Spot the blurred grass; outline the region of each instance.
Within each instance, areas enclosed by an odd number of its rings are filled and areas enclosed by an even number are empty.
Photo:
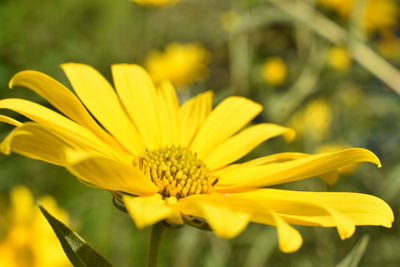
[[[283,16],[268,1],[254,0],[217,1],[183,0],[179,4],[166,8],[146,8],[124,0],[74,0],[50,1],[2,0],[0,4],[0,97],[22,97],[43,103],[42,99],[26,89],[17,88],[9,92],[7,84],[12,75],[21,70],[32,69],[45,72],[68,86],[67,80],[57,65],[67,62],[80,62],[92,65],[110,80],[110,64],[123,62],[143,64],[149,50],[164,48],[170,42],[199,42],[211,53],[209,80],[187,86],[192,90],[181,93],[183,98],[210,89],[215,90],[215,103],[231,93],[247,96],[263,105],[265,110],[256,120],[288,125],[294,113],[300,112],[316,99],[324,99],[331,108],[330,133],[320,141],[306,138],[307,134],[301,134],[292,144],[286,144],[279,138],[257,148],[248,158],[284,151],[301,151],[313,153],[324,143],[336,143],[369,148],[382,159],[383,168],[379,169],[367,164],[359,168],[349,177],[343,177],[333,188],[314,178],[283,186],[288,189],[322,191],[351,191],[373,194],[389,202],[397,219],[400,202],[400,152],[398,148],[400,141],[400,97],[366,69],[354,62],[349,69],[340,72],[326,62],[326,52],[332,45],[312,30],[289,16]],[[397,247],[400,242],[400,228],[396,220],[392,229],[373,227],[358,227],[355,236],[342,242],[334,229],[299,227],[304,239],[304,246],[294,254],[283,254],[277,249],[275,228],[252,224],[238,237],[232,240],[219,240],[212,234],[187,227],[167,231],[163,245],[160,266],[251,266],[333,266],[339,263],[366,233],[370,236],[370,241],[359,266],[398,266],[400,259]],[[13,155],[8,157],[0,156],[0,192],[5,195],[16,184],[26,184],[36,195],[51,194],[71,213],[72,225],[83,237],[117,266],[144,266],[150,230],[138,231],[127,216],[111,205],[111,194],[82,185],[62,168]],[[263,80],[260,68],[267,57],[281,57],[287,66],[288,75],[281,85],[270,85]],[[239,22],[230,32],[220,28],[220,17],[228,11],[236,12]],[[344,29],[348,29],[349,25],[332,12],[317,5],[315,9]],[[371,47],[377,47],[384,37],[380,32],[367,37],[365,43]],[[397,68],[400,63],[399,58],[384,59]],[[3,123],[0,127],[1,136],[5,135],[11,128]],[[393,33],[398,40],[398,24]],[[314,6],[314,1],[304,1]],[[334,34],[325,29],[328,36]]]

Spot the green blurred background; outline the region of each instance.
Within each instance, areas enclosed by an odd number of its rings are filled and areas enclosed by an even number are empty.
[[[377,154],[384,166],[379,169],[369,163],[344,173],[335,185],[329,186],[316,178],[284,185],[279,188],[299,190],[361,192],[375,195],[387,201],[395,213],[395,222],[392,230],[376,227],[358,227],[355,236],[342,242],[335,229],[299,227],[304,239],[303,247],[295,253],[285,254],[278,250],[275,227],[252,224],[239,236],[232,240],[220,240],[211,233],[197,230],[186,226],[178,230],[168,230],[163,242],[160,266],[250,266],[334,266],[339,263],[367,233],[370,241],[359,266],[400,266],[400,227],[396,220],[399,213],[400,171],[400,97],[400,76],[396,70],[400,63],[400,32],[398,12],[399,2],[394,0],[368,7],[374,0],[332,1],[191,0],[185,0],[166,6],[143,6],[127,0],[0,0],[0,94],[2,98],[21,97],[48,105],[43,99],[24,88],[9,90],[7,85],[12,75],[19,71],[30,69],[44,72],[70,87],[66,78],[58,66],[66,62],[78,62],[92,65],[111,81],[110,64],[123,62],[147,65],[147,55],[154,50],[164,51],[169,43],[194,43],[208,51],[200,78],[182,84],[176,83],[181,101],[200,92],[211,89],[215,92],[214,104],[230,94],[246,96],[262,104],[265,110],[255,120],[280,124],[295,128],[299,135],[294,142],[287,144],[279,137],[257,148],[247,159],[278,152],[291,151],[313,153],[335,147],[365,147]],[[69,212],[71,219],[70,225],[116,266],[144,266],[149,236],[149,228],[139,232],[127,216],[112,205],[110,193],[90,188],[80,183],[62,168],[14,155],[6,156],[0,155],[0,198],[2,210],[6,209],[9,190],[19,183],[30,188],[35,196],[50,194]],[[0,130],[2,137],[13,128],[1,123]],[[361,52],[363,46],[371,47],[370,53]]]

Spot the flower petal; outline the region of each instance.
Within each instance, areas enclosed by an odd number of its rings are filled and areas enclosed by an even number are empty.
[[[72,146],[41,125],[30,122],[16,128],[3,140],[0,146],[1,153],[8,154],[12,151],[13,152],[27,157],[44,161],[57,165],[65,165],[65,150],[73,148]]]
[[[140,134],[143,139],[145,144],[148,149],[153,150],[159,148],[160,142],[159,137],[162,133],[160,132],[159,125],[157,95],[153,82],[143,68],[137,65],[117,64],[112,66],[112,71],[114,83],[118,94],[122,102],[130,117],[137,127]]]
[[[65,167],[73,174],[83,181],[103,189],[115,191],[120,191],[135,195],[142,195],[157,192],[158,188],[153,184],[149,177],[145,176],[142,171],[129,164],[104,157],[103,156],[85,151],[75,150],[70,150],[66,151],[67,163]]]
[[[340,235],[342,239],[350,237],[354,233],[355,225],[379,225],[387,227],[391,227],[394,218],[391,208],[382,200],[371,195],[356,193],[322,192],[305,192],[271,189],[256,189],[256,190],[240,193],[231,194],[244,202],[247,201],[255,201],[259,205],[265,209],[272,210],[287,222],[292,224],[316,226],[331,227],[337,227]],[[265,223],[269,223],[269,217],[265,217],[256,214],[252,219],[257,222]]]
[[[212,98],[213,94],[210,90],[195,97],[190,99],[183,104],[180,110],[180,115],[181,125],[180,129],[181,133],[181,140],[180,145],[183,147],[188,147],[198,130],[209,115],[211,111],[212,106]]]
[[[47,75],[40,72],[27,70],[29,71],[23,71],[16,74],[12,77],[9,83],[10,88],[14,87],[15,85],[29,88],[47,100],[51,104],[61,112],[79,124],[89,129],[100,138],[112,143],[112,140],[108,134],[103,131],[90,115],[80,101],[72,92],[59,82]]]
[[[247,154],[257,146],[266,140],[273,137],[283,134],[288,140],[292,140],[295,136],[295,132],[291,129],[276,125],[272,124],[257,124],[259,125],[252,126],[244,130],[232,137],[228,139],[224,142],[212,150],[210,154],[204,159],[204,163],[212,170],[217,169],[226,165],[239,159]]]
[[[248,224],[251,216],[247,213],[242,211],[238,211],[234,205],[228,200],[230,199],[221,194],[215,194],[210,198],[207,196],[202,195],[181,199],[179,202],[181,211],[185,214],[200,217],[206,219],[211,228],[219,237],[226,238],[233,238],[242,232]]]
[[[81,100],[98,121],[130,151],[136,154],[144,150],[142,141],[134,126],[123,109],[117,96],[114,90],[105,78],[94,69],[87,65],[70,63],[61,66],[66,74],[74,90]]]
[[[172,208],[167,205],[160,194],[155,194],[151,196],[135,197],[127,195],[123,195],[123,201],[129,214],[135,223],[138,229],[142,229],[145,227],[167,218],[173,212]]]
[[[21,99],[2,99],[0,102],[0,109],[8,109],[19,113],[45,126],[54,131],[63,135],[68,135],[72,139],[86,147],[88,146],[95,150],[105,153],[115,154],[115,149],[111,151],[110,147],[97,137],[89,130],[63,116],[62,115],[36,103]]]
[[[190,147],[192,151],[197,153],[200,159],[204,159],[209,154],[212,149],[234,134],[248,123],[262,110],[262,106],[252,101],[242,97],[229,97],[223,101],[213,110],[199,130]]]
[[[14,119],[4,115],[0,115],[0,122],[3,122],[17,127],[22,125],[22,123]]]
[[[178,146],[180,143],[180,132],[179,113],[180,109],[178,100],[176,95],[175,90],[170,82],[162,82],[159,89],[157,92],[158,94],[158,108],[160,121],[161,137],[161,147],[165,147]]]
[[[277,227],[279,246],[280,250],[286,253],[291,253],[297,251],[301,246],[303,241],[301,236],[299,232],[294,228],[287,223],[281,217],[274,213],[272,213],[275,221],[275,226]]]
[[[368,150],[359,148],[353,148],[349,149],[346,149],[336,152],[318,154],[290,161],[279,163],[273,163],[265,165],[250,166],[246,165],[236,168],[221,175],[220,181],[217,185],[220,187],[230,188],[247,187],[259,187],[266,186],[294,181],[316,176],[330,172],[347,165],[365,161],[377,164],[380,168],[380,161],[373,153]]]

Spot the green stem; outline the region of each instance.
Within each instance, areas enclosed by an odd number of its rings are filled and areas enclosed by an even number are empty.
[[[153,225],[151,231],[150,244],[148,254],[148,258],[147,267],[157,267],[159,254],[160,252],[160,247],[162,236],[164,229],[162,222],[160,222]]]

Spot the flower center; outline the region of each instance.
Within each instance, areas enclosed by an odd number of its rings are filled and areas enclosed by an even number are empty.
[[[139,157],[137,164],[152,180],[159,187],[159,193],[164,197],[172,197],[180,198],[197,194],[207,194],[212,192],[213,187],[218,180],[201,160],[196,157],[198,156],[185,148],[177,147],[172,147],[151,151],[149,151]]]

